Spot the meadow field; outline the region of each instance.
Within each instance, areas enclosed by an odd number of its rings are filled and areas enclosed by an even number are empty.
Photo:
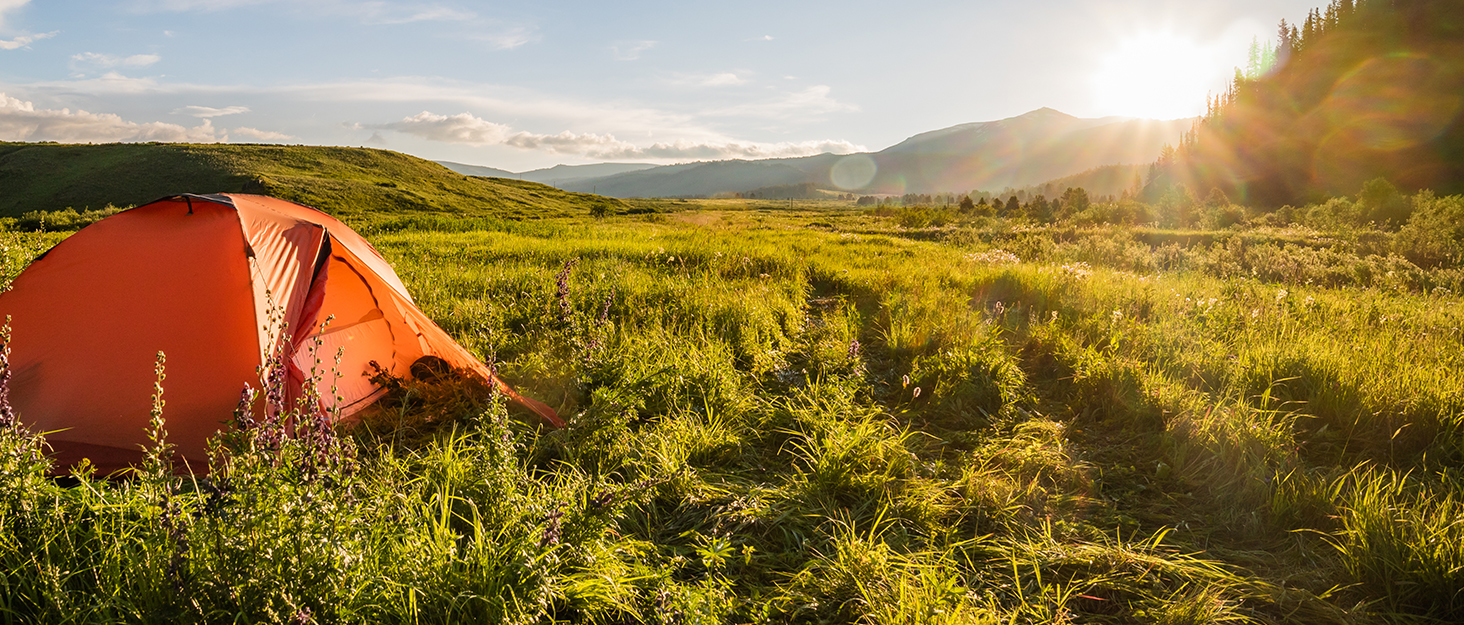
[[[570,427],[546,430],[473,383],[385,380],[392,393],[342,436],[282,437],[253,425],[221,438],[209,477],[175,477],[167,469],[165,403],[151,462],[129,479],[49,478],[42,440],[12,424],[0,429],[0,619],[5,622],[1020,623],[1320,623],[1447,622],[1464,619],[1464,312],[1458,239],[1419,241],[1418,231],[1260,220],[1220,228],[1184,229],[961,216],[937,208],[868,210],[847,201],[665,200],[599,217],[569,209],[541,219],[405,211],[342,215],[390,260],[425,312],[523,392],[557,407]],[[21,218],[0,236],[5,281],[67,232],[45,232]],[[1425,201],[1459,209],[1459,197]]]

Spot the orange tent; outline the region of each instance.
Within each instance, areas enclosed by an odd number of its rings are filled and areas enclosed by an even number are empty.
[[[368,379],[370,361],[402,377],[409,377],[412,363],[431,355],[484,377],[513,400],[557,427],[563,424],[548,405],[518,395],[420,311],[386,260],[363,238],[336,219],[314,209],[278,199],[253,195],[219,194],[170,197],[108,217],[81,230],[35,260],[0,298],[0,315],[10,315],[12,331],[10,400],[20,420],[46,436],[62,468],[88,457],[103,472],[123,468],[139,459],[149,420],[155,353],[166,353],[165,410],[169,441],[192,466],[203,466],[205,443],[231,415],[246,383],[259,386],[257,369],[282,339],[288,347],[289,392],[298,395],[314,364],[307,350],[317,339],[323,368],[329,369],[339,348],[344,348],[335,402],[328,379],[321,382],[320,396],[347,417],[372,403],[383,391]],[[333,315],[323,334],[319,327]]]

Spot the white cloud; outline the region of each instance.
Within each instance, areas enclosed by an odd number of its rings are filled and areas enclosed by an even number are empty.
[[[231,106],[223,108],[216,108],[190,105],[173,110],[171,114],[181,114],[201,118],[208,118],[224,116],[245,113],[250,111],[249,107],[241,106]]]
[[[765,35],[761,38],[766,41],[770,41],[774,40],[774,37],[770,35]]]
[[[395,25],[427,21],[448,21],[461,22],[477,19],[477,14],[467,11],[463,11],[435,4],[395,3],[377,1],[359,2],[337,2],[339,12],[360,16],[364,24]],[[331,3],[321,3],[327,6]]]
[[[72,66],[74,70],[81,66],[87,66],[99,68],[134,67],[143,67],[154,64],[161,60],[161,56],[154,54],[138,54],[124,57],[115,55],[91,52],[84,52],[72,56]]]
[[[165,11],[219,11],[244,6],[265,4],[280,1],[278,0],[137,0],[131,4],[134,9],[142,12]]]
[[[829,97],[831,89],[825,85],[815,85],[798,92],[790,93],[769,101],[744,104],[704,111],[704,115],[716,117],[750,117],[784,119],[816,117],[828,113],[858,111],[857,106],[840,102]]]
[[[704,87],[734,86],[747,83],[747,80],[732,72],[723,72],[711,74],[683,74],[677,75],[669,81],[671,84]]]
[[[79,110],[74,112],[68,109],[38,109],[30,102],[0,94],[0,140],[15,141],[48,141],[93,143],[104,142],[145,142],[150,141],[209,143],[229,140],[227,134],[219,134],[207,119],[193,128],[160,122],[138,123],[127,121],[114,114],[100,114]]]
[[[0,27],[4,27],[5,14],[28,4],[29,0],[0,0]],[[9,50],[14,48],[5,48]]]
[[[261,130],[249,127],[236,127],[231,132],[237,136],[242,136],[262,142],[278,142],[283,141],[298,140],[298,138],[287,134],[271,131]]]
[[[616,59],[626,61],[639,59],[641,53],[655,46],[658,42],[651,40],[641,40],[637,41],[625,41],[617,43],[611,47],[612,53]]]
[[[317,118],[343,115],[362,116],[386,106],[426,112],[383,125],[346,124],[343,128],[365,137],[375,131],[397,146],[401,143],[387,131],[458,145],[517,147],[538,152],[592,155],[651,155],[670,160],[702,158],[755,158],[849,151],[847,142],[752,143],[718,130],[732,114],[752,118],[765,130],[795,126],[822,112],[855,110],[853,106],[833,101],[825,87],[789,92],[706,112],[673,102],[657,107],[636,101],[591,100],[563,97],[520,87],[423,77],[409,77],[270,86],[160,82],[161,78],[130,78],[110,71],[100,77],[9,86],[13,95],[54,106],[102,108],[121,102],[171,111],[186,101],[233,102],[259,110],[264,104]],[[520,120],[518,124],[573,130],[568,134],[532,134],[490,120]],[[442,115],[433,112],[444,110],[471,111],[475,114]],[[305,134],[305,141],[316,141],[326,135]],[[330,141],[359,141],[340,135]]]
[[[425,111],[397,122],[360,126],[364,128],[402,132],[434,141],[480,146],[501,145],[561,154],[571,154],[606,159],[702,160],[736,158],[754,159],[805,156],[826,152],[845,153],[864,151],[863,147],[841,140],[765,143],[729,140],[709,141],[680,140],[643,146],[620,140],[610,134],[562,132],[557,134],[540,134],[523,131],[514,132],[510,126],[487,121],[468,113],[446,116]]]
[[[10,40],[0,40],[0,50],[12,50],[28,46],[32,42],[53,37],[60,31],[53,31],[48,33],[24,34]]]
[[[500,50],[513,49],[538,40],[538,36],[530,27],[516,26],[500,32],[474,35],[472,39],[485,42],[494,49]]]
[[[275,4],[288,5],[285,9],[333,17],[345,16],[355,18],[368,25],[398,25],[418,22],[439,21],[466,22],[478,19],[478,15],[470,11],[453,8],[439,3],[372,0],[311,0],[305,3],[294,0],[138,0],[132,3],[132,9],[141,12],[216,12],[252,6]]]
[[[466,112],[450,116],[438,115],[424,111],[416,115],[397,122],[368,126],[373,129],[390,130],[416,135],[434,141],[475,145],[503,144],[511,131],[508,126],[486,121]]]
[[[731,141],[720,143],[701,143],[685,141],[666,143],[656,143],[648,147],[632,146],[622,148],[585,152],[588,156],[607,159],[713,160],[734,158],[739,159],[750,159],[787,158],[809,156],[828,152],[843,154],[866,151],[865,147],[843,140],[813,140],[814,141],[768,143]]]

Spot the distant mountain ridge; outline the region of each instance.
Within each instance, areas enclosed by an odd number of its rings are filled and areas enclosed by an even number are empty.
[[[886,194],[988,191],[1029,187],[1102,167],[1152,162],[1166,143],[1175,144],[1195,119],[1151,120],[1120,117],[1078,118],[1047,107],[1015,117],[993,121],[967,123],[918,134],[878,152],[844,155],[826,154],[797,158],[700,162],[664,166],[607,164],[558,167],[523,173],[523,178],[574,191],[621,197],[689,197],[748,192],[757,189],[809,183],[825,189],[864,194]],[[442,163],[457,172],[478,175],[457,167],[474,167]],[[556,170],[576,175],[554,176]],[[615,166],[625,167],[625,171],[610,171]]]
[[[435,161],[453,171],[464,175],[519,179],[557,186],[569,183],[607,177],[618,174],[653,168],[658,166],[644,163],[603,163],[583,165],[561,165],[518,173],[490,167],[464,164],[448,161]]]

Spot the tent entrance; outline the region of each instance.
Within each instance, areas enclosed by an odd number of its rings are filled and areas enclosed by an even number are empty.
[[[304,312],[311,318],[310,331],[296,348],[292,364],[307,378],[316,374],[318,395],[326,408],[340,408],[344,415],[349,415],[366,406],[384,391],[370,380],[375,372],[370,363],[375,359],[383,370],[392,370],[397,356],[393,326],[375,293],[371,282],[343,256],[333,253],[318,273],[311,286],[309,301],[320,301],[320,306]]]

